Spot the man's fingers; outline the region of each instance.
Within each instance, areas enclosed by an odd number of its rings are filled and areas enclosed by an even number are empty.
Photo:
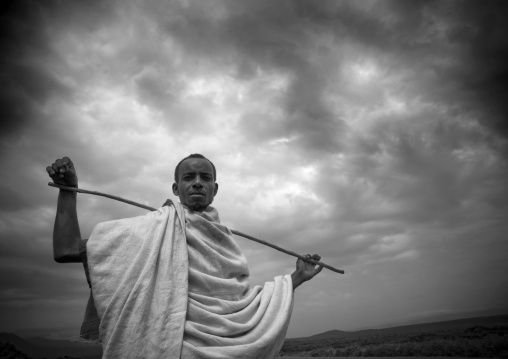
[[[52,165],[52,166],[56,173],[65,173],[66,169],[65,170],[66,165],[61,159],[57,159]]]
[[[73,164],[72,160],[69,157],[65,156],[67,157],[63,157],[62,160],[69,168],[73,168],[74,167]]]
[[[72,175],[71,171],[72,167],[72,162],[69,157],[64,157],[61,159],[57,159],[52,165],[47,167],[46,170],[50,176],[54,179],[58,179],[58,178],[62,179],[68,175]]]
[[[319,261],[321,258],[322,257],[317,254],[311,255],[310,254],[306,254],[305,257],[309,259],[316,260],[314,261]],[[315,264],[311,262],[307,262],[306,260],[306,263],[310,266],[312,265],[314,269],[318,270],[317,271],[316,274],[320,272],[322,270],[323,266],[318,266],[320,267],[316,269],[316,264]]]
[[[67,176],[69,176],[70,173],[68,172],[70,171],[68,165],[64,162],[62,160],[62,165],[59,170],[59,178],[63,178]]]
[[[69,157],[63,157],[62,159],[62,163],[65,168],[65,172],[64,173],[69,176],[71,176],[71,177],[76,175],[76,172],[73,163]]]
[[[56,161],[46,168],[48,175],[52,178],[53,182],[59,184],[68,186],[77,187],[77,175],[72,162],[69,157],[64,157],[54,160]]]
[[[322,257],[317,254],[312,255],[308,254],[307,253],[306,258],[307,258],[317,261],[319,261],[321,258]],[[311,263],[313,262],[308,262]]]
[[[59,169],[56,162],[51,165],[51,166],[54,172],[57,173],[59,172]]]
[[[57,173],[60,174],[64,174],[68,172],[73,168],[73,164],[71,160],[67,157],[63,157],[62,159],[57,159],[52,165],[53,170]],[[62,178],[62,175],[58,177]]]
[[[53,166],[48,166],[46,169],[46,170],[52,179],[54,180],[58,178],[62,178],[64,177],[64,173],[61,172],[66,170],[59,168],[58,167],[54,162],[52,165]]]

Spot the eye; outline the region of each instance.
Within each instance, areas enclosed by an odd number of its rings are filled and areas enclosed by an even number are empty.
[[[205,181],[210,181],[212,180],[212,176],[210,175],[209,175],[206,174],[202,176]]]
[[[182,180],[187,181],[191,180],[193,176],[191,175],[183,175],[182,178]]]

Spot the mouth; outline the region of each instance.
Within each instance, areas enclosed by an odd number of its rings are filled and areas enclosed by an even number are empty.
[[[205,196],[205,194],[200,192],[192,192],[188,194],[191,196]]]

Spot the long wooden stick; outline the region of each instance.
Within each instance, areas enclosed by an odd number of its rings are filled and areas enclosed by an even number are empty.
[[[302,255],[296,253],[277,246],[268,242],[262,240],[232,229],[230,230],[234,234],[270,247],[287,254],[301,259],[308,262],[321,266],[337,273],[344,274],[344,270],[337,269],[324,263],[308,258]],[[69,191],[100,196],[106,197],[115,200],[122,202],[145,209],[152,211],[156,211],[156,208],[145,205],[129,200],[116,196],[95,191],[91,191],[83,189],[73,187],[69,187],[49,182],[48,185],[52,187],[58,188]]]
[[[145,205],[129,200],[120,197],[99,192],[95,191],[91,191],[83,189],[73,187],[69,187],[49,182],[48,185],[52,187],[58,188],[69,191],[81,193],[94,195],[106,197],[115,200],[126,203],[145,209],[152,211],[156,211],[158,209]]]
[[[301,259],[305,261],[310,262],[314,264],[323,266],[323,267],[335,272],[342,274],[344,274],[344,270],[337,269],[324,263],[310,259],[304,256],[299,254],[282,248],[268,242],[262,240],[243,233],[232,229],[230,231],[234,234],[248,239],[265,245],[287,254]]]

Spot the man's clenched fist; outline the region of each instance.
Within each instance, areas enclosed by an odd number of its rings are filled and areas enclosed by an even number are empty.
[[[70,158],[66,157],[61,158],[63,159],[57,159],[52,165],[47,167],[46,170],[48,174],[51,178],[55,184],[63,185],[70,187],[78,187],[78,179],[74,165]]]

